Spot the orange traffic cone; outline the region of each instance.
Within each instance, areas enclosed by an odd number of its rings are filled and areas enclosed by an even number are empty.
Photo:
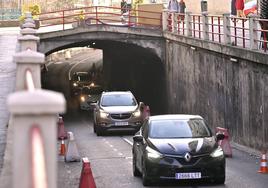
[[[260,167],[260,170],[257,172],[262,173],[268,173],[267,160],[266,156],[266,152],[264,151],[263,150],[262,155]]]
[[[92,172],[90,165],[90,163],[87,157],[83,158],[82,157],[82,162],[83,164],[81,174],[79,185],[79,188],[96,188],[96,186]]]
[[[60,153],[58,154],[64,156],[66,152],[65,143],[64,145],[64,140],[61,140]]]

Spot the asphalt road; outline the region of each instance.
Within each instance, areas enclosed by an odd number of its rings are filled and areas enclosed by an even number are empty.
[[[92,114],[88,112],[79,112],[75,115],[64,115],[66,131],[72,131],[74,134],[78,149],[81,157],[88,157],[97,187],[102,188],[116,188],[120,187],[129,188],[138,188],[143,187],[141,178],[134,177],[132,174],[132,154],[131,150],[132,134],[120,132],[106,135],[106,136],[97,137],[93,132]],[[189,182],[181,184],[169,182],[163,182],[158,185],[150,186],[153,187],[210,187],[246,188],[266,188],[268,183],[268,175],[258,173],[260,159],[247,153],[234,149],[233,150],[233,158],[227,158],[226,179],[225,185],[218,185],[199,182],[193,183]],[[67,179],[72,182],[73,179],[79,179],[81,166],[77,163],[69,167],[70,173]],[[64,187],[69,186],[67,185],[63,186]]]
[[[73,110],[67,114],[64,115],[65,126],[68,131],[72,131],[74,134],[79,152],[82,157],[88,157],[90,162],[95,181],[98,188],[118,188],[122,187],[127,188],[138,188],[143,187],[141,178],[133,177],[132,172],[132,155],[131,150],[132,134],[119,133],[107,135],[108,136],[98,137],[93,133],[92,114],[73,108]],[[153,187],[211,187],[246,188],[266,188],[268,184],[268,175],[257,173],[260,163],[260,158],[256,158],[256,156],[234,149],[233,150],[233,158],[227,158],[226,179],[225,185],[220,185],[208,184],[200,182],[196,183],[187,182],[186,184],[171,183],[152,186]],[[70,70],[75,71],[79,71],[88,69],[91,66],[92,60],[99,60],[100,54],[96,54],[93,50],[92,53],[82,54],[73,56],[72,59],[57,62],[49,65],[45,80],[48,88],[63,92],[64,92],[68,103],[73,100],[69,96],[68,75]],[[58,187],[63,188],[69,188],[78,187],[81,170],[81,163],[59,163],[61,166],[59,173]]]

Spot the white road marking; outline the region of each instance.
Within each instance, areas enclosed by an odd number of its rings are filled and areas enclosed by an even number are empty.
[[[118,155],[122,156],[123,155],[120,151],[118,154]]]
[[[89,59],[92,59],[91,55],[90,57],[84,59],[78,62],[72,66],[69,70],[68,77],[69,75],[69,80],[71,80],[71,73],[74,68],[85,61]]]
[[[123,138],[123,140],[132,146],[133,145],[133,141],[132,143],[129,139],[126,138]]]
[[[113,149],[114,146],[110,144],[110,148],[111,146]]]
[[[113,148],[113,149],[115,152],[118,151],[116,148]]]

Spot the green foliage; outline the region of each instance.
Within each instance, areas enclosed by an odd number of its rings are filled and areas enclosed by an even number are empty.
[[[22,8],[22,14],[19,18],[20,23],[21,22],[24,21],[25,17],[25,13],[27,12],[31,12],[33,19],[35,20],[39,18],[39,14],[41,13],[41,9],[39,5],[38,4],[35,4],[31,5],[23,5]]]

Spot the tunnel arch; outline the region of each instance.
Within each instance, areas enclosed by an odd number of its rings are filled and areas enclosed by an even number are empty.
[[[81,35],[74,36],[58,37],[61,39],[54,40],[50,37],[41,39],[39,48],[47,55],[60,50],[75,47],[81,47],[88,46],[94,48],[103,50],[103,67],[105,86],[108,90],[131,90],[138,100],[141,101],[150,106],[152,113],[158,114],[165,112],[165,95],[166,88],[165,84],[164,55],[164,40],[157,38],[131,36],[126,37],[124,34],[119,34],[114,37],[114,34],[108,33],[107,35],[102,35],[102,37],[96,37],[100,34],[94,33],[95,37],[81,37]]]

